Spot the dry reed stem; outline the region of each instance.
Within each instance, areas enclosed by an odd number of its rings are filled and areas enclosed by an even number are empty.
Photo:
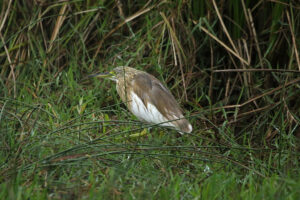
[[[237,115],[237,119],[241,118],[242,117],[253,114],[257,112],[259,112],[265,110],[269,108],[277,105],[281,103],[280,102],[276,102],[278,103],[268,105],[263,107],[259,108],[246,112],[242,113]]]
[[[9,52],[6,45],[3,37],[1,31],[0,33],[1,41],[2,41],[5,51],[9,64],[11,70],[9,76],[9,77],[12,76],[13,80],[13,86],[14,94],[14,98],[16,98],[16,79],[14,70],[15,66],[16,65],[12,63]]]
[[[248,45],[245,39],[242,39],[243,44],[244,48],[247,58],[248,63],[251,63],[251,55],[250,57],[251,54],[249,52]]]
[[[122,8],[123,6],[121,1],[120,0],[116,0],[116,4],[118,8],[119,12],[119,14],[124,20],[125,18],[125,16]]]
[[[241,2],[244,14],[246,23],[247,23],[248,29],[251,30],[251,27],[249,17],[247,13],[246,5],[245,4],[244,0],[241,1]]]
[[[296,78],[298,79],[295,79],[289,82],[284,84],[284,85],[279,86],[276,88],[274,88],[274,89],[257,96],[241,104],[231,105],[221,107],[222,109],[229,108],[239,108],[244,106],[254,101],[267,95],[269,95],[277,91],[290,85],[294,84],[298,82],[300,82],[300,78]],[[215,108],[214,110],[221,109],[219,108]]]
[[[174,59],[174,65],[177,66],[178,66],[177,57],[176,51],[175,48],[174,40],[171,33],[170,32],[171,43],[172,50]],[[165,21],[165,23],[167,27],[167,23]],[[169,32],[171,31],[169,30],[168,28]]]
[[[125,24],[146,13],[152,10],[156,5],[154,5],[147,8],[140,10],[134,14],[128,17],[122,22],[120,23],[114,28],[103,37],[98,44],[98,47],[93,57],[93,59],[94,61],[99,52],[101,48],[104,41],[117,30],[123,26]],[[89,67],[91,68],[93,63],[94,62],[92,62]]]
[[[14,94],[14,98],[16,98],[16,79],[14,70],[15,64],[12,63],[9,52],[5,43],[5,42],[4,38],[2,34],[2,30],[4,26],[8,15],[10,11],[12,0],[10,0],[8,4],[8,6],[5,13],[1,23],[0,30],[0,34],[1,40],[3,44],[5,51],[9,64],[11,70],[9,76],[12,76],[13,80],[13,86]]]
[[[242,75],[244,84],[243,86],[245,87],[246,91],[247,98],[251,97],[250,96],[249,85],[251,84],[250,81],[250,77],[248,73],[246,72],[242,73]],[[242,49],[240,40],[238,40],[238,48],[240,49],[238,49],[240,53],[240,55],[244,55],[242,53]],[[246,69],[246,67],[244,63],[241,63],[242,68],[245,69]]]
[[[3,28],[7,18],[8,14],[9,14],[12,1],[13,0],[10,0],[7,8],[1,23],[0,28],[0,32],[1,32]]]
[[[297,45],[295,37],[292,26],[290,18],[289,13],[287,10],[286,13],[287,17],[290,30],[292,38],[293,45],[295,53],[295,55],[299,71],[300,71],[300,64],[299,55],[297,47]]]
[[[263,67],[263,61],[262,57],[261,52],[258,41],[255,26],[254,28],[254,24],[251,11],[250,10],[249,8],[248,10],[248,16],[250,21],[249,22],[251,27],[250,31],[251,29],[254,38],[255,44],[258,54],[261,67]]]
[[[215,36],[208,31],[208,30],[201,26],[200,29],[206,33],[206,34],[212,38],[222,46],[228,51],[236,57],[242,62],[246,64],[248,67],[249,63],[247,61],[238,54],[231,49],[224,43]]]
[[[223,28],[223,30],[227,37],[230,43],[234,50],[237,54],[239,53],[236,46],[235,45],[232,40],[229,33],[228,32],[228,31],[220,14],[217,6],[215,0],[212,0],[213,5],[217,15],[220,21],[221,25]]]
[[[57,18],[54,29],[51,36],[49,48],[48,47],[47,52],[48,54],[51,50],[52,49],[54,40],[56,39],[60,29],[66,17],[66,13],[65,15],[66,9],[68,4],[66,2],[61,8],[59,14],[59,16]]]
[[[300,71],[296,70],[292,70],[280,69],[251,69],[247,68],[249,69],[227,69],[217,70],[213,70],[214,73],[232,72],[274,72],[291,73],[300,73]]]
[[[47,50],[45,51],[48,53],[52,50],[53,44],[55,40],[56,39],[60,29],[66,17],[66,13],[65,15],[66,9],[68,4],[66,3],[64,3],[60,10],[59,15],[57,18],[54,29],[52,33],[49,46]],[[37,82],[36,92],[40,90],[39,89],[41,83],[43,79],[43,73],[41,73],[38,83]],[[46,57],[43,61],[43,67],[45,68],[47,64],[47,59]],[[40,17],[44,15],[47,12],[45,11],[44,13],[40,15]],[[41,27],[42,29],[42,26]],[[43,31],[42,32],[43,34]]]
[[[162,17],[167,26],[170,33],[171,40],[172,42],[172,46],[173,44],[177,53],[179,63],[181,74],[181,79],[182,77],[184,91],[183,92],[185,99],[185,101],[187,101],[186,84],[183,69],[182,57],[180,56],[183,56],[183,59],[184,57],[186,62],[186,57],[178,39],[176,35],[174,30],[173,30],[175,25],[173,23],[173,28],[170,24],[168,20],[163,12],[160,12],[160,14]],[[176,55],[175,56],[176,58]]]
[[[42,35],[45,48],[47,49],[47,40],[46,39],[44,30],[42,20],[41,21],[42,16],[41,9],[38,14],[38,21],[40,22],[38,22],[40,26],[41,33]]]
[[[214,75],[213,71],[214,61],[213,63],[214,58],[213,60],[214,57],[212,44],[210,39],[209,43],[210,45],[210,59],[211,57],[210,64],[211,62],[210,68],[212,71],[210,76],[209,91],[208,95],[211,100],[213,99],[213,86],[214,80],[213,73]],[[225,93],[226,95],[226,92]]]
[[[242,39],[243,43],[245,48],[244,48],[246,52],[247,58],[248,63],[251,64],[251,56],[250,56],[252,53],[252,44],[249,45],[249,49],[247,43],[245,39]],[[241,1],[242,5],[243,11],[245,18],[245,20],[247,24],[248,28],[250,32],[251,35],[251,33],[254,34],[251,32],[252,28],[251,30],[251,25],[249,17],[247,13],[246,5],[245,4],[244,0]]]

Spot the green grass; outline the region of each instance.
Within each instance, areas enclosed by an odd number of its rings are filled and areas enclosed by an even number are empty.
[[[277,1],[261,3],[250,1],[219,3],[216,8],[212,1],[149,1],[121,1],[80,1],[61,2],[23,1],[6,1],[1,5],[0,22],[0,75],[0,199],[296,199],[300,199],[300,170],[299,165],[300,127],[299,74],[300,64],[297,59],[300,44],[299,35],[299,5]],[[107,71],[119,65],[126,65],[149,72],[159,78],[172,92],[185,111],[193,126],[194,132],[182,136],[173,130],[142,123],[130,114],[118,96],[113,82],[86,78],[90,73]],[[137,133],[148,127],[152,127],[147,135],[139,138],[128,138],[129,134]]]

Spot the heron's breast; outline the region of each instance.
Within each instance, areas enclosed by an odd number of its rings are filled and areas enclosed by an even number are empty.
[[[149,123],[159,124],[161,125],[162,126],[169,126],[176,127],[171,123],[165,121],[170,121],[164,117],[155,106],[148,102],[146,106],[143,101],[133,92],[130,93],[131,97],[131,101],[129,105],[130,106],[129,109],[136,117],[143,121],[145,121]],[[167,122],[165,123],[162,122]],[[159,123],[164,123],[162,124]]]

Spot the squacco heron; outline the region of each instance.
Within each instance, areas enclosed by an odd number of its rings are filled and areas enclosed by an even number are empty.
[[[184,118],[182,111],[174,97],[168,89],[156,78],[154,76],[142,71],[129,67],[120,66],[115,68],[111,71],[107,73],[101,73],[89,76],[92,77],[98,77],[107,78],[116,82],[116,89],[121,99],[127,106],[130,112],[134,114],[139,120],[153,124],[157,124],[161,126],[165,126],[172,127],[182,134],[192,132],[192,126],[187,119]]]

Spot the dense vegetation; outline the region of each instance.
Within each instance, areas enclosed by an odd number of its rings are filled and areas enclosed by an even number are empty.
[[[300,199],[299,159],[300,155],[300,60],[299,56],[300,36],[300,1],[268,0],[263,1],[167,0],[158,1],[116,0],[69,0],[46,1],[42,0],[2,0],[0,19],[0,199],[72,199],[76,198],[107,199]],[[181,136],[176,131],[142,123],[130,114],[118,96],[112,82],[85,78],[91,73],[108,71],[119,65],[125,65],[146,71],[154,75],[167,85],[183,108],[194,129],[192,133]],[[153,126],[146,136],[132,138],[127,136]]]

